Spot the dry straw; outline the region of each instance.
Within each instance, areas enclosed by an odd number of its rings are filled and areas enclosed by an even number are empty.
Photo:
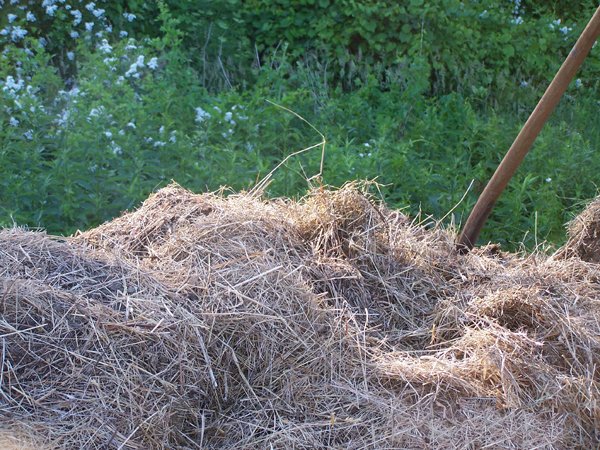
[[[40,233],[11,228],[0,232],[0,417],[6,430],[26,430],[49,448],[148,449],[185,448],[594,448],[599,445],[600,413],[600,270],[595,263],[584,261],[571,251],[562,258],[539,255],[518,256],[487,247],[463,256],[454,254],[454,235],[437,227],[427,229],[373,201],[360,185],[352,184],[338,190],[316,189],[301,201],[260,199],[257,195],[193,194],[173,184],[150,197],[138,210],[70,239],[59,239]]]
[[[577,257],[583,260],[596,263],[600,263],[600,198],[597,198],[588,205],[583,212],[572,221],[568,227],[568,240],[566,245],[556,253],[557,258],[562,258]]]

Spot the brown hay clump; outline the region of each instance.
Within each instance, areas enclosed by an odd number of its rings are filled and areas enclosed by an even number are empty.
[[[47,450],[51,449],[38,439],[25,430],[19,429],[0,429],[0,449],[5,450]]]
[[[453,252],[454,235],[437,227],[427,229],[411,223],[407,217],[373,201],[361,186],[352,183],[339,190],[317,189],[300,201],[266,200],[250,195],[193,194],[173,184],[151,196],[139,209],[73,238],[63,239],[17,229],[0,231],[0,332],[2,357],[0,419],[7,430],[24,430],[52,448],[467,448],[593,448],[599,446],[600,278],[599,266],[576,259],[558,260],[539,255],[519,256],[482,249],[461,257]]]
[[[577,257],[585,261],[600,263],[600,199],[598,198],[593,201],[577,216],[570,223],[568,227],[568,241],[557,253],[557,257],[562,258]]]

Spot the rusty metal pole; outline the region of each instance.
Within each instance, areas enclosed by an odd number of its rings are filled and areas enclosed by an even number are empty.
[[[477,201],[457,241],[457,250],[461,253],[466,253],[472,249],[476,242],[480,232],[495,203],[517,169],[537,137],[546,121],[553,111],[573,78],[600,34],[600,5],[591,19],[528,119]]]

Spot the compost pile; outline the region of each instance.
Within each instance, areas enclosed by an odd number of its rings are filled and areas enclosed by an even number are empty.
[[[352,183],[339,190],[315,189],[303,200],[267,200],[251,194],[194,194],[174,184],[155,193],[137,210],[72,238],[56,238],[40,232],[12,229],[0,231],[1,364],[0,422],[10,433],[33,437],[48,448],[156,449],[165,448],[524,448],[594,448],[600,444],[600,270],[596,258],[575,248],[582,240],[575,236],[559,256],[514,255],[490,245],[463,256],[455,253],[453,232],[412,222],[408,217],[373,201],[361,186]]]

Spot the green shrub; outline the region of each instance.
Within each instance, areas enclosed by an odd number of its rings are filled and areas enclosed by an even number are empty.
[[[253,0],[239,3],[245,25],[259,50],[268,55],[284,43],[292,61],[303,61],[314,51],[320,60],[327,62],[331,83],[341,82],[346,88],[354,88],[370,74],[374,74],[384,84],[394,72],[403,72],[416,58],[427,62],[429,91],[437,95],[456,91],[466,95],[477,93],[498,99],[512,99],[515,87],[524,82],[534,86],[545,85],[558,67],[596,7],[592,2],[581,2],[586,6],[578,11],[577,23],[572,22],[572,16],[553,16],[549,7],[543,2],[533,3],[485,1],[471,2],[448,0],[396,2],[343,0],[334,2],[327,0]],[[593,55],[584,72],[589,79],[597,78],[600,68],[597,55]],[[557,7],[557,11],[566,15],[564,7]]]
[[[393,206],[406,208],[412,213],[442,217],[470,191],[446,220],[462,221],[540,96],[540,88],[556,68],[577,29],[561,31],[544,3],[526,2],[516,7],[493,2],[409,2],[403,6],[382,2],[334,2],[325,7],[325,2],[207,2],[192,15],[196,2],[111,2],[99,18],[93,13],[101,7],[79,8],[102,22],[103,30],[71,38],[72,15],[60,1],[53,16],[28,23],[26,10],[18,9],[18,15],[2,17],[0,80],[0,225],[24,224],[44,227],[55,233],[69,233],[98,224],[137,204],[154,190],[173,179],[197,192],[226,185],[248,190],[290,154],[320,142],[320,134],[295,115],[266,101],[294,110],[327,137],[323,181],[336,186],[355,178],[377,179],[383,197]],[[515,248],[522,239],[530,247],[548,238],[557,244],[564,238],[563,226],[583,200],[595,196],[600,163],[593,155],[600,137],[597,125],[598,59],[596,48],[524,163],[495,208],[482,237]],[[318,174],[322,156],[319,147],[293,157],[272,175],[268,195],[301,195],[307,187],[306,178]],[[352,48],[352,33],[358,30],[367,37]],[[291,14],[297,20],[277,32],[281,20]],[[407,23],[420,32],[402,37],[402,26]],[[17,25],[28,32],[21,37],[12,34]],[[255,40],[259,55],[247,53]],[[336,14],[346,15],[343,22],[332,21]],[[509,22],[522,14],[523,24]],[[130,23],[123,13],[137,15]],[[272,28],[259,30],[269,20]],[[381,29],[380,15],[388,20]],[[379,31],[388,37],[370,36]]]

